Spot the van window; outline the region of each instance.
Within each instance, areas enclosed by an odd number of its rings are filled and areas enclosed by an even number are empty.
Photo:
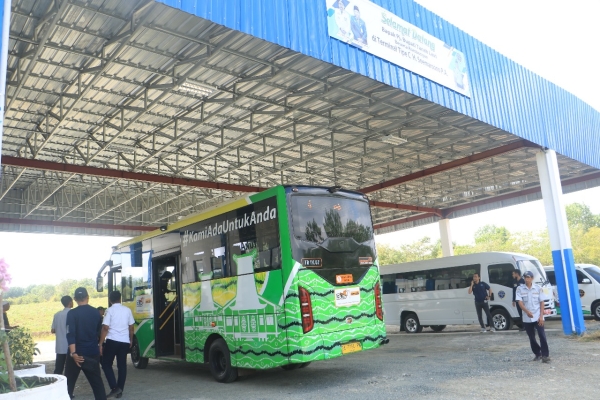
[[[584,279],[588,279],[588,284],[591,283],[591,280],[582,272],[578,270],[576,270],[576,272],[577,280],[578,284],[584,284],[583,281]]]
[[[480,273],[480,264],[468,265],[409,272],[394,274],[382,274],[382,282],[384,295],[388,289],[388,293],[401,293],[429,291],[469,288],[473,273]]]
[[[554,271],[546,271],[546,273],[547,277],[551,284],[551,285],[556,286],[556,280]]]
[[[599,268],[596,266],[590,266],[583,269],[589,274],[599,283],[600,283],[600,268]]]
[[[489,284],[498,284],[503,286],[512,287],[513,283],[512,273],[515,269],[514,265],[510,263],[504,263],[502,264],[494,264],[488,266],[488,270]]]
[[[396,278],[396,274],[390,274],[386,275],[382,275],[381,278],[382,294],[386,294],[397,293]]]

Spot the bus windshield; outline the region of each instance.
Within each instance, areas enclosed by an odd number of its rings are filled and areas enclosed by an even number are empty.
[[[533,282],[543,286],[549,283],[546,276],[545,272],[537,260],[518,260],[517,264],[522,273],[527,271],[531,271],[534,275]]]
[[[331,283],[335,283],[335,275],[343,273],[352,274],[356,283],[367,269],[374,263],[376,254],[370,210],[368,202],[357,198],[350,198],[339,195],[303,195],[299,194],[291,196],[292,242],[294,259],[300,262]]]

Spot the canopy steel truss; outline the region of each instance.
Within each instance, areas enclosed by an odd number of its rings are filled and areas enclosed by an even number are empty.
[[[98,234],[131,234],[173,221],[236,196],[278,184],[338,185],[371,194],[374,223],[389,230],[403,227],[392,222],[444,217],[450,208],[539,187],[533,145],[509,133],[365,77],[151,1],[89,0],[14,0],[11,18],[2,174],[0,186],[0,230],[34,229],[35,221],[59,231],[81,229]],[[561,156],[561,171],[565,179],[589,176],[597,170]],[[388,135],[401,136],[407,142],[393,146],[383,142]]]

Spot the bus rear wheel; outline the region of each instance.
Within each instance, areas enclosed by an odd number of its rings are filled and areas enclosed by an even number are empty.
[[[405,318],[403,323],[404,327],[404,330],[408,333],[418,333],[422,332],[423,328],[420,324],[419,320],[416,314],[414,313],[409,313]]]
[[[223,383],[229,383],[235,381],[238,375],[238,369],[231,365],[231,359],[229,350],[224,340],[222,339],[216,339],[211,345],[209,351],[209,366],[211,373],[216,381]]]
[[[133,343],[131,349],[131,357],[132,363],[136,369],[144,369],[147,367],[149,360],[147,357],[142,357],[141,355],[141,351],[137,340],[134,336]]]
[[[435,332],[440,332],[444,330],[446,326],[447,325],[433,325],[429,327]]]

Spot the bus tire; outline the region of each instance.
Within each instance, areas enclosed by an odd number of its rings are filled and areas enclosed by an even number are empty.
[[[596,321],[600,321],[600,300],[596,300],[592,305],[591,309],[591,313],[594,318]]]
[[[229,383],[235,381],[238,375],[238,369],[232,366],[230,354],[227,344],[223,339],[219,338],[212,343],[209,350],[209,365],[210,371],[216,381],[223,383]]]
[[[498,308],[491,311],[492,320],[492,324],[489,324],[493,327],[498,331],[510,330],[512,323],[512,319],[508,313],[502,308]]]
[[[435,332],[440,332],[444,330],[446,326],[447,325],[433,325],[429,327]]]
[[[134,336],[131,351],[131,359],[132,363],[136,369],[144,369],[148,366],[149,358],[141,356],[141,351],[137,340]]]
[[[305,362],[299,365],[301,366],[298,368],[305,368],[311,364],[311,362]]]
[[[403,324],[404,330],[408,333],[418,333],[422,332],[423,328],[420,324],[419,320],[416,314],[414,313],[409,313],[404,319]]]

